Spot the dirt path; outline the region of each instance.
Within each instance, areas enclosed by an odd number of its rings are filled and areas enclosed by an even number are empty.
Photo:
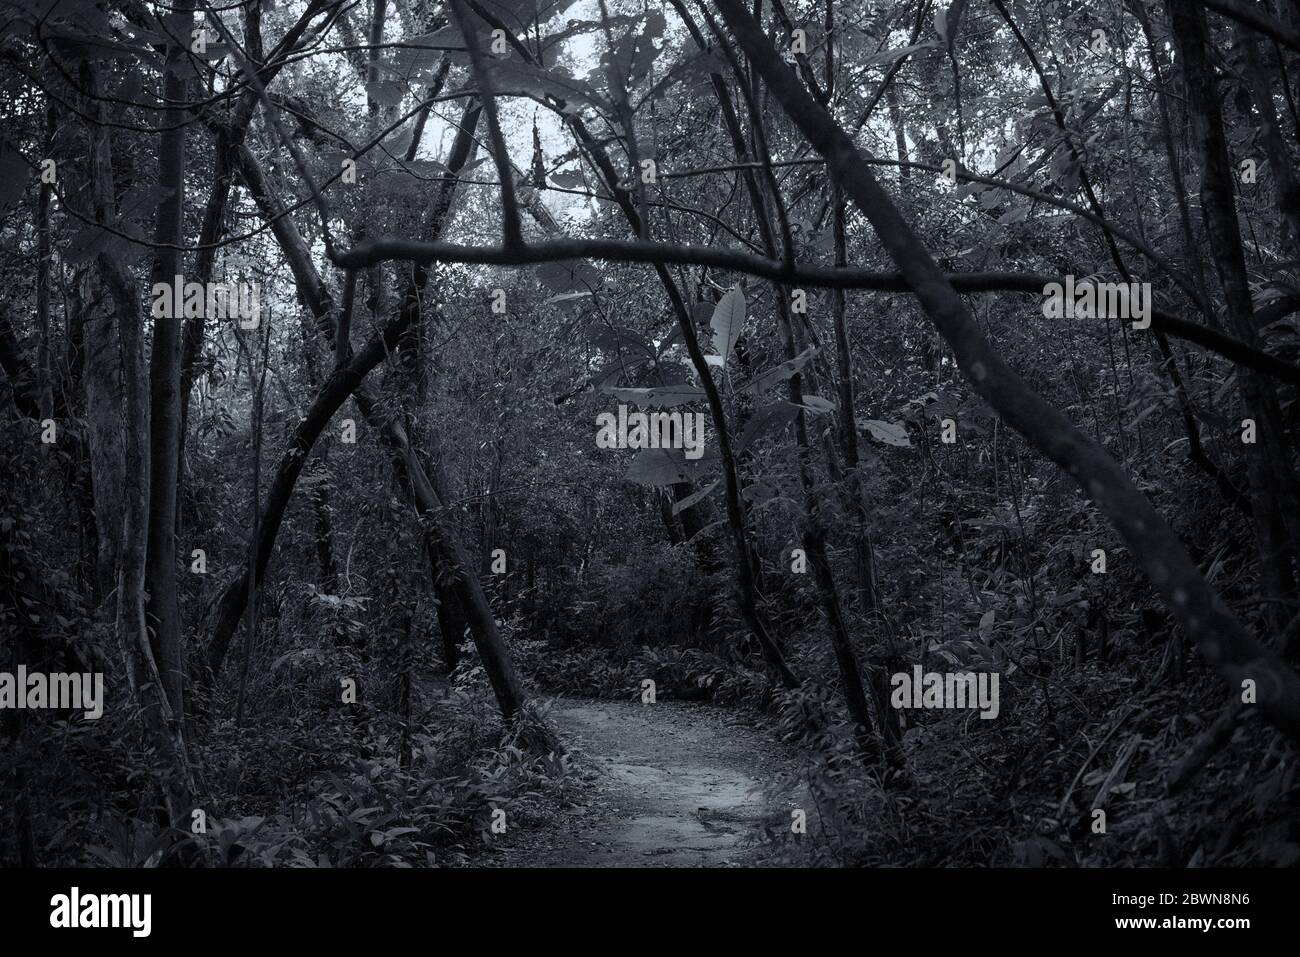
[[[562,818],[543,830],[517,832],[499,844],[500,855],[492,864],[510,867],[723,867],[762,864],[762,849],[756,846],[765,812],[784,817],[789,810],[768,804],[759,790],[786,767],[778,743],[756,729],[732,723],[735,714],[714,707],[676,702],[645,705],[633,702],[556,699],[550,712],[571,750],[581,752],[580,760],[598,770],[596,779],[579,804],[566,810]]]

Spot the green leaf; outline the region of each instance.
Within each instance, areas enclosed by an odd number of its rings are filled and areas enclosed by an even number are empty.
[[[1027,218],[1029,210],[1027,205],[1016,204],[1009,210],[998,218],[998,223],[1005,225],[1021,222]]]
[[[691,83],[709,80],[712,74],[725,75],[727,70],[726,62],[722,57],[712,51],[705,50],[695,52],[685,57],[669,70],[669,75],[675,80]]]
[[[555,292],[588,291],[600,284],[600,276],[593,268],[584,262],[575,260],[544,263],[537,268],[536,276],[540,282]]]
[[[561,13],[573,4],[574,0],[562,0],[558,3],[544,3],[540,0],[483,0],[483,6],[508,25],[526,26],[540,16],[544,19]]]
[[[764,392],[779,383],[789,379],[814,357],[817,351],[816,346],[809,346],[796,357],[758,375],[742,391],[749,391],[758,394]]]
[[[570,189],[578,189],[585,188],[586,184],[581,174],[577,172],[569,172],[563,171],[553,174],[549,177],[552,184],[561,188]]]
[[[802,404],[809,410],[816,414],[833,412],[837,408],[836,404],[820,396],[814,395],[804,395]]]
[[[588,334],[592,342],[602,350],[609,353],[636,352],[649,357],[654,357],[653,347],[638,333],[625,327],[615,325],[608,328],[595,329]],[[573,296],[591,295],[589,293],[574,293]]]
[[[566,69],[559,65],[544,69],[517,60],[501,59],[493,62],[493,80],[501,96],[524,96],[538,98],[553,96],[564,101],[571,106],[581,102],[590,105],[603,112],[614,113],[614,106],[590,84],[569,74]]]
[[[562,304],[591,297],[592,293],[589,291],[581,291],[579,292],[566,293],[557,295],[544,300],[544,304],[549,305],[553,305]]]
[[[692,507],[710,494],[722,483],[718,479],[706,487],[675,503],[672,507],[672,514],[676,515],[683,511]]]
[[[635,403],[642,406],[670,407],[702,398],[705,394],[701,388],[684,383],[646,388],[612,388],[605,391],[621,400]]]
[[[398,81],[390,80],[377,80],[366,83],[367,96],[381,106],[398,106],[402,101],[405,90],[404,85]]]
[[[405,41],[402,47],[393,49],[390,55],[383,58],[384,71],[393,76],[408,80],[418,77],[432,76],[445,54],[464,50],[464,40],[459,30],[451,26],[435,32],[417,36]]]
[[[905,428],[901,423],[891,423],[873,419],[858,421],[859,428],[870,433],[873,438],[888,445],[899,447],[910,447],[911,443]]]
[[[684,451],[663,449],[643,449],[637,453],[625,476],[626,479],[651,487],[690,481],[692,477],[687,467]]]
[[[737,286],[725,294],[714,309],[710,323],[713,333],[715,350],[722,358],[724,367],[733,350],[736,342],[742,333],[745,318],[746,304],[743,294]]]
[[[862,65],[892,64],[896,61],[920,51],[931,48],[936,45],[931,42],[927,42],[885,50],[866,58]]]
[[[615,82],[630,88],[646,76],[659,53],[653,42],[662,36],[666,27],[666,20],[660,11],[652,11],[645,15],[644,23],[636,23],[615,42],[612,48],[607,49],[593,75],[597,73],[604,74],[599,79]]]
[[[634,355],[620,358],[613,361],[593,377],[593,381],[596,381],[598,391],[606,393],[625,375],[650,362],[650,357]]]

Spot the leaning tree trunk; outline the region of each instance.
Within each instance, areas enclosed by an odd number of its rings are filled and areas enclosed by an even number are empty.
[[[1251,681],[1265,715],[1292,738],[1300,741],[1300,677],[1251,636],[1212,589],[1171,528],[1106,451],[1046,402],[994,351],[961,298],[879,184],[851,140],[834,119],[805,92],[740,0],[715,0],[725,20],[792,122],[826,161],[829,174],[862,211],[923,308],[953,350],[957,362],[978,394],[1026,439],[1073,478],[1119,532],[1152,585],[1187,634],[1236,695]]]
[[[862,756],[870,761],[883,751],[872,738],[873,722],[861,671],[843,614],[840,597],[827,552],[825,525],[816,496],[803,387],[803,375],[796,371],[788,381],[789,399],[798,409],[795,421],[799,481],[804,501],[804,526],[801,537],[828,626],[846,706]],[[749,110],[753,148],[748,146],[721,76],[714,72],[711,81],[739,163],[746,164],[755,153],[763,166],[762,180],[749,168],[743,172],[765,254],[774,260],[778,255],[773,214],[774,209],[783,225],[787,220],[755,100],[757,89],[745,86],[737,71],[738,83]],[[782,344],[787,361],[795,361],[798,351],[790,309],[790,287],[775,281],[772,285]],[[888,715],[886,698],[876,701],[882,739]],[[704,49],[703,37],[695,32],[696,43]],[[791,242],[787,226],[782,242]],[[729,48],[724,51],[734,64],[734,57]]]
[[[415,288],[409,290],[397,313],[365,347],[330,376],[297,429],[274,477],[264,508],[256,557],[251,569],[253,583],[261,582],[274,547],[275,538],[304,459],[336,410],[349,395],[354,395],[360,410],[390,452],[400,482],[409,488],[417,515],[422,522],[436,588],[451,593],[467,623],[504,717],[511,722],[526,704],[526,696],[478,579],[464,564],[467,560],[434,487],[442,484],[439,464],[434,462],[435,475],[431,480],[399,420],[379,414],[377,399],[363,383],[368,372],[395,351],[421,317],[423,282],[428,273],[421,268]],[[336,338],[336,345],[346,356],[347,344],[340,341],[343,329],[332,329],[333,301],[293,220],[282,212],[250,150],[242,146],[235,155],[239,170],[272,229],[292,271],[300,295],[320,321]],[[222,593],[208,650],[208,662],[214,674],[219,671],[248,599],[251,568],[247,567]],[[479,112],[473,105],[467,109],[447,164],[453,176],[469,159]],[[443,192],[430,217],[430,232],[436,240],[450,214],[454,185]]]

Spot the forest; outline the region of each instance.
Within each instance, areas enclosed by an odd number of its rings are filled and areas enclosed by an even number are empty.
[[[0,0],[0,866],[7,868],[1289,868],[1300,861],[1300,2],[1271,0]]]

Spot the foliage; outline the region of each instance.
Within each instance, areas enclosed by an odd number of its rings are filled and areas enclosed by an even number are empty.
[[[0,73],[0,642],[0,665],[104,672],[111,697],[99,722],[65,712],[0,715],[0,864],[157,866],[181,844],[215,867],[459,866],[493,859],[492,810],[543,829],[583,784],[544,703],[553,694],[636,700],[650,680],[660,698],[749,713],[778,733],[795,768],[771,783],[772,806],[808,803],[810,835],[769,822],[771,860],[841,866],[1293,865],[1300,863],[1295,746],[1253,712],[1242,717],[1174,794],[1166,786],[1225,708],[1224,689],[1145,578],[1140,536],[1122,541],[1103,512],[1026,438],[1024,410],[993,407],[983,372],[966,368],[898,276],[897,250],[834,188],[821,156],[731,42],[690,5],[488,3],[515,41],[490,59],[506,156],[491,157],[464,41],[442,3],[393,0],[388,21],[364,24],[364,5],[236,3],[205,18],[264,50],[265,104],[224,40],[165,70],[166,27],[150,5],[71,0],[7,8]],[[1086,432],[1169,521],[1215,593],[1274,658],[1296,649],[1296,563],[1260,538],[1275,517],[1284,544],[1300,545],[1294,514],[1300,408],[1286,365],[1300,359],[1295,77],[1296,54],[1231,20],[1213,13],[1206,40],[1232,177],[1228,232],[1239,232],[1255,315],[1238,319],[1207,191],[1208,161],[1168,3],[794,3],[759,9],[768,36],[806,28],[807,50],[783,59],[846,132],[932,260],[963,286],[975,325],[1032,390]],[[142,541],[174,492],[178,626],[152,632],[183,660],[187,765],[162,750],[141,674],[135,604],[168,563],[151,563],[136,591],[127,538]],[[848,656],[872,679],[912,667],[998,673],[1002,715],[906,710],[899,753],[887,755],[877,702],[874,753],[860,753]],[[187,325],[184,353],[152,355],[174,320],[151,312],[152,269],[178,251],[150,238],[173,198],[182,203],[180,269],[261,289],[265,342],[222,316]],[[1111,318],[1048,319],[1038,287],[1064,275],[1147,283],[1170,336]],[[597,447],[594,422],[622,406],[707,418],[705,450]],[[601,256],[550,261],[503,246],[501,179],[513,184],[526,243],[601,242]],[[256,527],[271,557],[218,674],[210,669],[221,610],[240,603]],[[175,421],[179,478],[160,488],[128,469]],[[166,818],[160,784],[187,771],[206,831]],[[411,256],[338,267],[373,240],[439,242],[437,261]],[[503,724],[500,664],[518,671],[530,704]],[[1205,341],[1226,330],[1249,343],[1267,376]],[[873,289],[821,288],[842,261]],[[1273,417],[1260,445],[1242,441],[1243,418]],[[337,361],[374,357],[356,391]],[[766,632],[799,684],[774,678]],[[825,578],[797,565],[824,539]],[[196,100],[159,108],[180,75]],[[184,167],[157,159],[184,129]],[[127,505],[143,490],[151,510],[143,527]],[[1104,841],[1090,827],[1099,806],[1111,821]],[[1252,501],[1270,474],[1280,497]],[[182,396],[150,378],[176,373]]]

